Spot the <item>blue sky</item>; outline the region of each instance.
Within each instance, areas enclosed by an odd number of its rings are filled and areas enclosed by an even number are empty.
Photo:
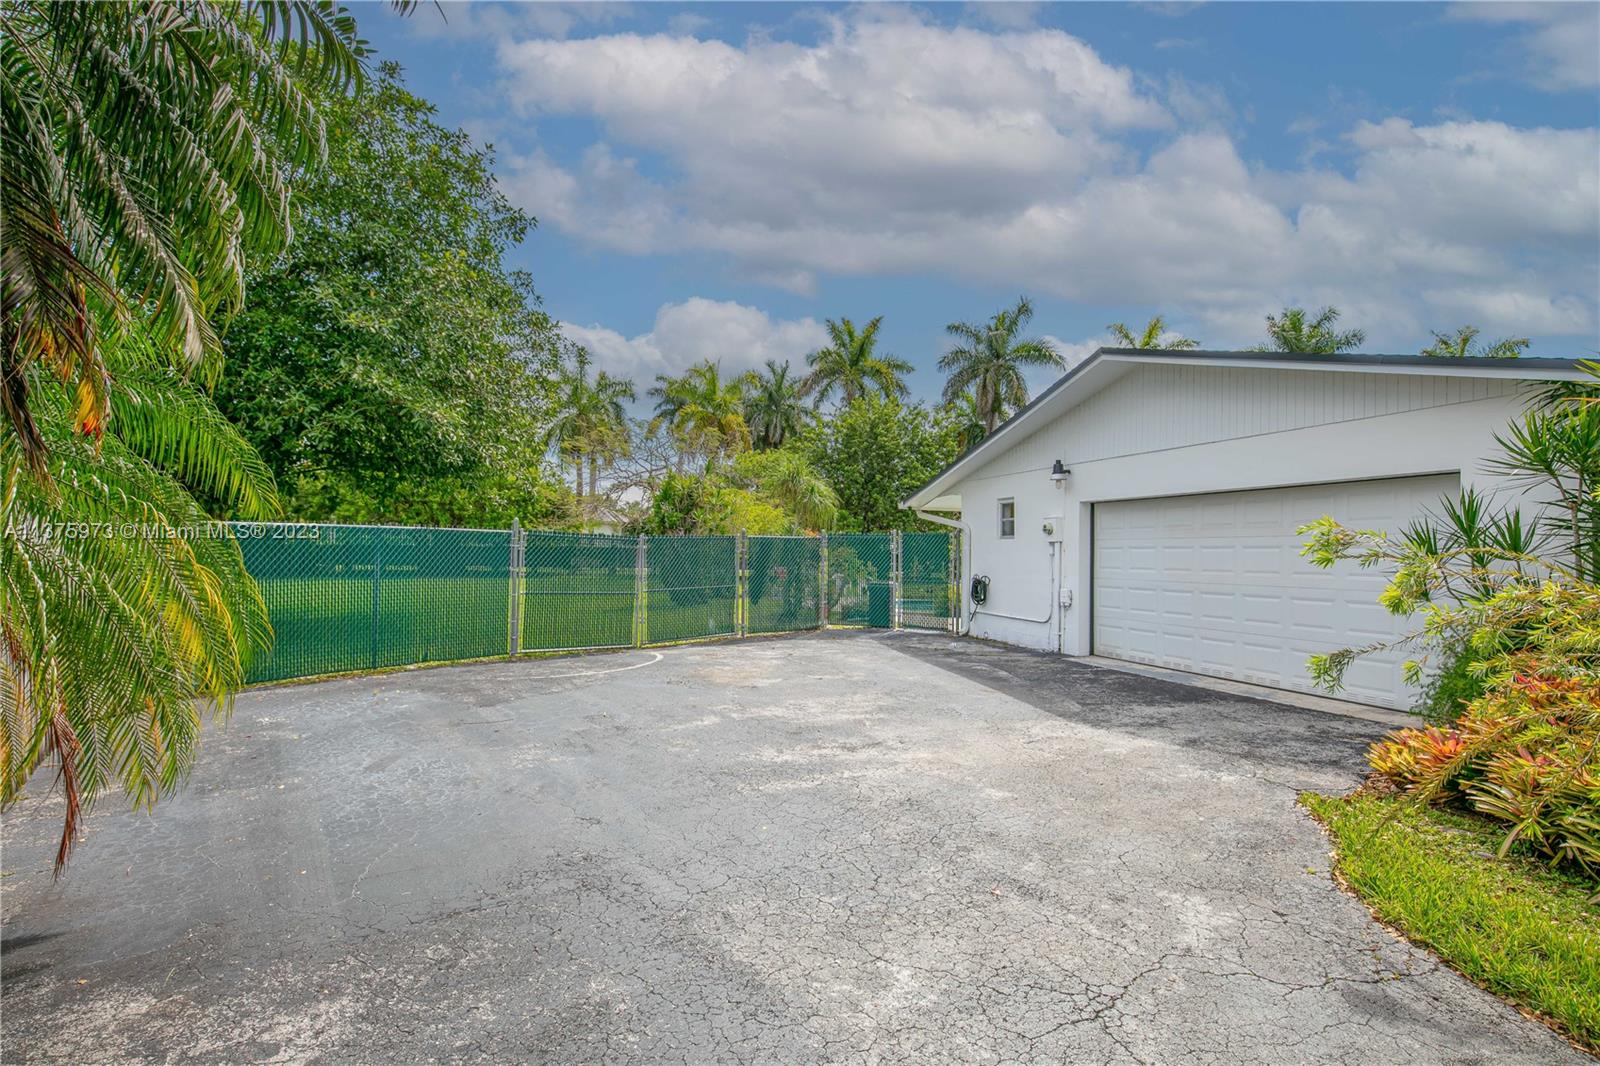
[[[532,272],[550,311],[602,364],[644,382],[708,356],[738,370],[770,357],[798,359],[819,341],[823,318],[884,316],[884,345],[916,365],[914,393],[935,396],[946,322],[982,319],[1025,292],[1036,304],[1035,328],[1077,358],[1105,340],[1105,324],[1164,313],[1172,326],[1217,348],[1259,341],[1263,314],[1289,303],[1339,305],[1373,351],[1417,351],[1432,330],[1474,323],[1491,334],[1531,336],[1533,355],[1580,355],[1600,349],[1600,5],[1279,4],[448,5],[400,19],[375,6],[358,11],[362,32],[449,121],[496,145],[502,185],[541,225],[511,258]]]

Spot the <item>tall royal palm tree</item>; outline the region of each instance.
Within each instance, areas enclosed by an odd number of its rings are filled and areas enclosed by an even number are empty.
[[[1298,307],[1287,308],[1279,315],[1269,314],[1266,319],[1270,342],[1257,350],[1296,353],[1335,354],[1357,348],[1365,342],[1365,332],[1359,329],[1340,331],[1334,328],[1341,311],[1329,305],[1313,315]]]
[[[948,374],[943,394],[944,403],[951,404],[970,389],[986,434],[991,433],[1005,414],[1026,404],[1028,396],[1023,370],[1027,367],[1065,367],[1063,356],[1048,342],[1040,339],[1022,339],[1018,336],[1033,315],[1031,304],[1024,296],[1012,307],[999,312],[987,323],[982,325],[959,322],[949,324],[946,331],[959,341],[939,361],[938,368]]]
[[[751,439],[749,427],[744,418],[744,379],[723,379],[718,363],[708,360],[692,367],[681,377],[660,376],[649,394],[658,398],[653,426],[667,426],[685,450],[705,456],[709,464],[748,447]]]
[[[601,371],[590,379],[591,359],[586,349],[578,347],[572,367],[563,377],[557,409],[558,416],[549,433],[551,447],[573,464],[575,494],[581,498],[586,494],[584,475],[587,464],[589,496],[597,493],[599,468],[603,463],[614,461],[626,453],[627,422],[624,404],[637,396],[632,382]]]
[[[1452,334],[1433,332],[1434,343],[1422,349],[1420,355],[1431,357],[1470,358],[1518,358],[1530,343],[1529,338],[1505,338],[1492,343],[1479,343],[1477,339],[1481,332],[1477,327],[1467,325],[1459,328]]]
[[[876,391],[885,396],[902,396],[908,391],[902,377],[914,370],[910,363],[891,355],[878,355],[875,350],[883,316],[876,316],[860,329],[848,318],[826,321],[830,344],[809,354],[806,361],[811,370],[804,383],[804,388],[819,407],[837,392],[845,407],[867,392]]]
[[[120,784],[138,805],[150,805],[176,787],[195,756],[202,711],[223,711],[246,672],[251,650],[271,638],[262,603],[233,536],[212,525],[196,494],[235,517],[272,517],[278,509],[272,478],[254,451],[217,411],[208,394],[221,368],[218,321],[243,300],[246,256],[273,254],[288,238],[289,180],[322,160],[326,138],[313,98],[346,89],[359,78],[362,48],[352,19],[329,3],[239,4],[221,2],[70,4],[17,0],[0,7],[0,270],[3,274],[0,451],[5,490],[0,500],[0,804],[12,800],[41,761],[55,761],[67,803],[57,868],[67,859],[83,809],[104,789]],[[91,537],[61,535],[67,528],[96,531]]]
[[[1159,314],[1151,318],[1139,334],[1134,334],[1126,324],[1119,322],[1110,324],[1107,328],[1117,340],[1120,347],[1138,349],[1189,350],[1199,348],[1199,341],[1181,336],[1169,336],[1164,318]]]
[[[804,425],[808,414],[800,383],[792,378],[790,364],[767,360],[764,372],[751,372],[747,377],[744,404],[744,415],[756,447],[763,450],[781,447],[789,437]]]

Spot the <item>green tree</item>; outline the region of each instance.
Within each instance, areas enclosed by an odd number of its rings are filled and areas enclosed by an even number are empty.
[[[437,485],[529,484],[528,511],[551,499],[542,474],[546,433],[553,415],[563,345],[526,274],[508,268],[503,255],[526,236],[535,220],[508,202],[493,179],[493,155],[463,132],[437,123],[432,106],[405,90],[397,67],[387,63],[360,98],[326,100],[328,166],[297,188],[293,216],[297,241],[287,252],[252,263],[250,303],[223,336],[228,368],[218,389],[219,404],[263,454],[284,490],[290,516],[318,521],[339,514],[358,521],[415,522],[421,517],[413,508]]]
[[[1047,341],[1036,339],[1019,339],[1018,335],[1034,314],[1031,304],[1024,296],[1013,307],[1000,311],[985,325],[958,322],[947,325],[946,331],[960,341],[939,360],[938,368],[948,374],[943,393],[944,403],[949,404],[964,393],[971,392],[986,434],[991,433],[1008,411],[1019,409],[1027,403],[1028,393],[1023,372],[1026,367],[1064,368],[1064,358]]]
[[[1281,314],[1267,316],[1266,321],[1270,342],[1255,350],[1297,353],[1334,354],[1359,348],[1365,342],[1365,332],[1359,329],[1342,331],[1334,329],[1341,311],[1328,305],[1312,316],[1299,307],[1286,308]]]
[[[910,363],[891,355],[878,355],[875,350],[883,316],[876,316],[860,329],[848,318],[826,321],[831,344],[807,355],[807,363],[811,370],[804,383],[804,388],[819,407],[837,393],[845,407],[871,392],[887,397],[904,396],[908,390],[902,378],[913,370]]]
[[[580,347],[575,354],[572,368],[563,376],[557,417],[550,430],[550,441],[555,450],[574,464],[574,491],[579,498],[586,495],[584,473],[586,463],[589,473],[587,496],[598,494],[599,468],[626,454],[629,444],[627,419],[624,403],[634,401],[636,394],[632,382],[601,371],[591,380],[589,373],[590,359],[587,350]]]
[[[808,414],[801,384],[792,378],[790,364],[767,360],[764,372],[753,372],[748,375],[744,403],[744,415],[756,447],[763,450],[781,447],[806,422]]]
[[[957,422],[947,416],[934,414],[921,405],[908,405],[897,398],[866,395],[801,434],[800,445],[815,469],[823,475],[839,499],[839,512],[833,527],[842,531],[868,531],[898,528],[922,528],[924,523],[899,505],[960,453]]]
[[[1119,343],[1120,347],[1138,349],[1189,350],[1199,347],[1200,341],[1181,336],[1167,336],[1168,330],[1163,316],[1157,315],[1150,318],[1142,332],[1135,335],[1126,324],[1119,322],[1111,324],[1107,327]]]
[[[207,395],[222,366],[217,322],[243,300],[246,258],[281,247],[289,232],[289,182],[322,160],[325,130],[314,100],[346,89],[358,78],[362,51],[352,20],[329,4],[240,5],[199,2],[177,5],[152,1],[114,4],[7,3],[0,10],[0,202],[4,384],[0,541],[0,803],[10,803],[41,761],[54,760],[66,800],[58,870],[69,854],[83,812],[102,791],[119,784],[143,807],[174,790],[194,759],[202,712],[225,710],[254,648],[270,637],[262,602],[231,536],[211,527],[196,493],[241,516],[270,517],[278,507],[271,474]]]
[[[1528,338],[1504,338],[1491,344],[1479,343],[1477,339],[1481,332],[1477,327],[1467,325],[1459,328],[1452,334],[1433,332],[1434,343],[1422,349],[1420,355],[1431,357],[1470,358],[1518,358],[1530,343]]]
[[[722,377],[719,364],[708,360],[692,367],[681,377],[660,376],[648,394],[657,398],[655,426],[667,426],[685,451],[704,456],[709,464],[736,453],[750,446],[750,430],[744,418],[743,379],[726,380]]]
[[[781,532],[816,531],[825,530],[833,524],[838,511],[838,497],[826,480],[812,465],[803,453],[793,447],[759,452],[747,452],[735,458],[729,474],[735,481],[776,503],[791,519],[789,527]]]
[[[948,401],[944,405],[945,416],[953,423],[960,448],[964,451],[975,447],[989,434],[974,394],[969,390]]]

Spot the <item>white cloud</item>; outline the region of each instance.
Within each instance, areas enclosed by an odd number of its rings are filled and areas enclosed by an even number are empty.
[[[1526,27],[1517,39],[1527,58],[1526,78],[1535,86],[1552,91],[1592,89],[1600,85],[1600,5],[1580,0],[1572,3],[1509,3],[1475,2],[1453,4],[1450,10],[1453,18]]]
[[[762,310],[742,304],[695,297],[680,303],[663,305],[657,313],[651,330],[630,338],[605,326],[562,323],[561,332],[570,340],[588,349],[597,368],[634,380],[642,390],[659,374],[675,375],[706,359],[718,362],[726,375],[758,368],[768,359],[801,363],[805,355],[828,342],[825,327],[810,317],[794,320],[775,320]]]
[[[437,5],[421,5],[407,22],[408,29],[415,36],[432,40],[490,40],[514,34],[532,32],[559,38],[582,26],[605,26],[635,14],[634,4],[615,2],[587,2],[565,3],[544,0],[504,3],[451,0]]]
[[[511,160],[507,190],[538,216],[588,242],[632,253],[707,251],[727,254],[747,277],[795,292],[814,292],[817,275],[934,274],[1096,302],[1144,304],[1197,322],[1201,339],[1218,346],[1258,340],[1262,315],[1289,302],[1336,303],[1378,343],[1470,320],[1490,330],[1538,332],[1538,323],[1565,324],[1564,333],[1593,332],[1600,275],[1600,138],[1595,130],[1532,129],[1468,120],[1328,125],[1314,165],[1284,171],[1247,163],[1227,131],[1229,104],[1217,89],[1173,78],[1161,85],[1105,62],[1085,43],[1057,30],[988,31],[931,25],[903,10],[873,8],[828,17],[815,45],[752,38],[741,46],[684,35],[612,34],[577,40],[508,40],[500,50],[509,101],[523,115],[566,114],[595,118],[605,133],[573,163],[537,154]],[[1153,132],[1155,146],[1135,150],[1129,134]]]

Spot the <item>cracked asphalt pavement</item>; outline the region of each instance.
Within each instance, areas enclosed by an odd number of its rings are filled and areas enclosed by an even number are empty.
[[[1590,1059],[1380,927],[1330,880],[1326,839],[1295,803],[1296,790],[1350,788],[1379,725],[939,635],[824,635],[428,670],[245,692],[227,726],[210,729],[187,789],[151,815],[102,802],[66,876],[52,883],[48,867],[61,809],[45,774],[4,818],[0,998],[5,1062],[415,1062],[420,1061],[1328,1063],[1555,1063]]]

